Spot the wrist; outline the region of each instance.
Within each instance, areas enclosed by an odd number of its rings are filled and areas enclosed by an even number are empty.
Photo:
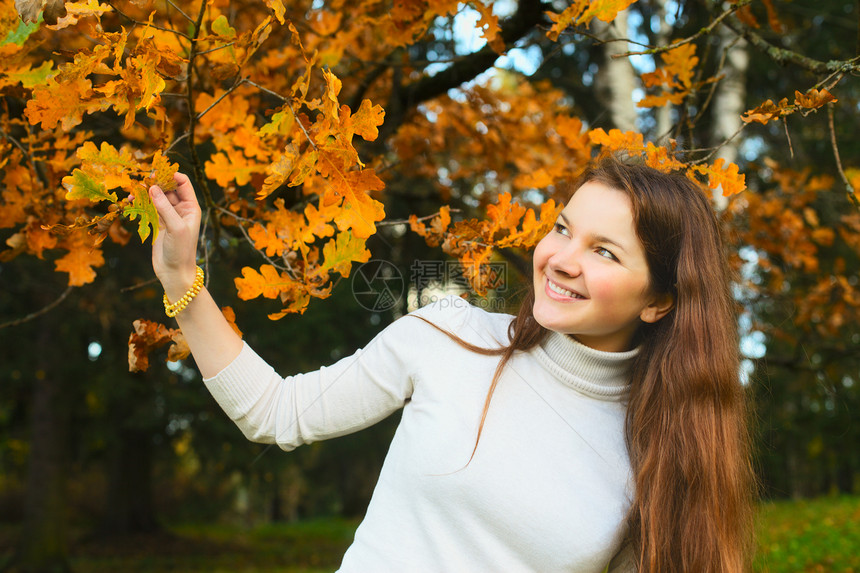
[[[195,277],[190,287],[179,297],[171,300],[166,291],[163,297],[163,301],[165,312],[168,317],[174,317],[181,312],[188,306],[204,287],[204,273],[201,267],[197,266],[195,270]]]
[[[197,266],[192,267],[172,272],[160,279],[165,294],[170,302],[174,303],[181,299],[193,286],[197,275]]]

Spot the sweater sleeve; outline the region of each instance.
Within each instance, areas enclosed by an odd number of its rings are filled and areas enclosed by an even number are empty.
[[[273,443],[285,450],[292,450],[300,445],[347,434],[367,427],[383,419],[401,407],[412,395],[415,369],[418,361],[428,353],[417,350],[418,343],[431,327],[420,320],[405,316],[385,328],[363,348],[331,365],[316,371],[283,378],[246,344],[236,359],[217,375],[204,381],[211,394],[249,440],[264,443]],[[443,311],[426,307],[415,312],[442,326],[451,322],[452,313],[462,315],[464,310]]]
[[[611,561],[607,569],[608,573],[636,573],[636,568],[634,556],[633,545],[629,542],[624,544]]]

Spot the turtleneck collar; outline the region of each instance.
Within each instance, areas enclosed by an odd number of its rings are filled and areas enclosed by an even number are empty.
[[[624,397],[629,388],[629,370],[635,357],[640,352],[638,348],[624,352],[608,352],[595,350],[580,343],[571,336],[552,331],[551,330],[536,349],[536,354],[542,365],[562,381],[582,393],[602,400],[616,400]]]

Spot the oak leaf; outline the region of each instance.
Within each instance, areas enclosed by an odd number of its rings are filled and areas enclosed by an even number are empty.
[[[274,266],[266,264],[261,266],[259,272],[250,267],[243,267],[242,276],[234,279],[238,292],[238,296],[243,300],[249,300],[261,296],[272,299],[278,298],[282,290],[287,290],[295,281],[285,272],[279,272]]]
[[[94,268],[103,266],[105,262],[101,250],[94,245],[92,240],[86,240],[87,235],[79,231],[60,246],[68,249],[68,253],[55,262],[55,267],[58,272],[65,272],[69,274],[69,286],[80,286],[92,282],[96,276]]]
[[[737,164],[731,163],[724,167],[726,159],[720,158],[714,162],[712,166],[706,165],[697,165],[692,169],[699,173],[707,175],[709,179],[708,184],[710,189],[714,189],[721,188],[723,196],[730,196],[741,192],[746,188],[745,181],[745,174],[740,174]]]
[[[745,112],[741,119],[747,123],[756,122],[766,124],[770,121],[781,118],[794,112],[794,107],[789,105],[787,98],[783,98],[778,104],[774,104],[773,101],[769,99],[755,108]]]
[[[328,241],[323,247],[323,255],[324,261],[321,268],[326,271],[331,270],[338,273],[345,278],[349,278],[352,262],[367,262],[372,254],[365,247],[366,240],[357,237],[348,231],[344,231]]]
[[[795,90],[795,105],[804,108],[811,110],[817,109],[829,103],[839,101],[826,89],[818,90],[814,89],[810,89],[805,95],[800,92]]]
[[[612,128],[608,133],[602,128],[597,128],[587,132],[592,143],[603,147],[603,153],[613,153],[619,151],[626,151],[632,155],[638,156],[645,150],[643,134],[631,131],[623,132],[618,129]]]
[[[67,191],[65,198],[69,200],[86,199],[92,202],[108,201],[117,202],[117,194],[107,191],[106,187],[103,183],[92,178],[91,176],[80,169],[75,169],[71,175],[63,178],[62,182]]]
[[[66,14],[65,4],[64,0],[15,0],[15,7],[19,15],[24,22],[37,22],[39,13],[44,9],[43,17],[46,24],[52,25],[56,24],[58,19]]]
[[[151,232],[153,236],[153,240],[158,237],[159,221],[157,211],[147,191],[147,187],[140,186],[134,190],[132,205],[123,207],[123,215],[133,222],[138,217],[138,235],[143,243],[149,236]]]
[[[186,358],[190,355],[190,350],[184,337],[179,329],[172,329],[160,323],[142,319],[133,321],[133,330],[129,337],[128,344],[128,363],[130,372],[142,372],[149,369],[149,356],[152,352],[168,343],[172,343],[168,351],[168,361],[177,361]]]

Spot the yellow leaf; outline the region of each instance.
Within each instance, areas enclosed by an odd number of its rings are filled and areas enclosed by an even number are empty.
[[[331,270],[338,273],[345,278],[349,277],[352,262],[367,262],[372,254],[365,247],[365,239],[356,237],[349,231],[339,232],[335,238],[328,241],[323,247],[324,262],[321,268],[326,271]]]

